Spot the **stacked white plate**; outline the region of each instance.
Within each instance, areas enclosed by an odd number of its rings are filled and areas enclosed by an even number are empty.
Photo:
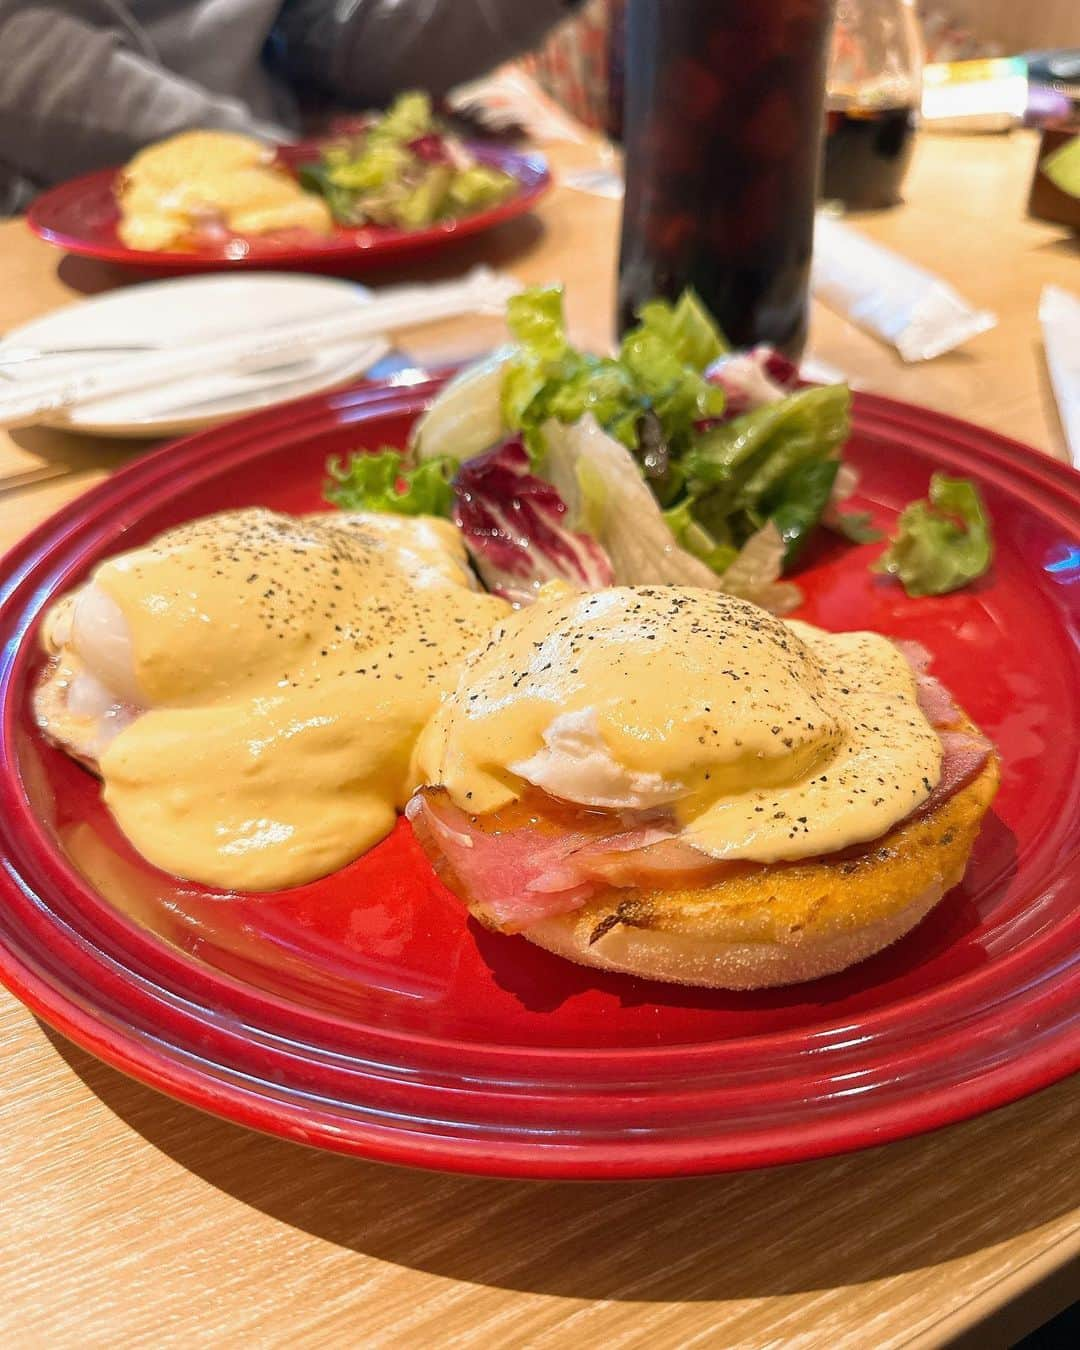
[[[370,301],[368,289],[344,280],[282,273],[261,273],[242,276],[204,275],[143,284],[75,303],[7,332],[0,344],[0,380],[17,382],[124,359],[124,351],[107,352],[104,348],[168,349],[324,317],[336,317]],[[152,437],[177,434],[340,385],[364,374],[384,350],[384,344],[365,337],[333,342],[290,365],[262,371],[223,370],[87,403],[43,421],[50,425],[98,435]],[[89,348],[87,355],[65,354],[15,361],[29,350],[43,351]]]

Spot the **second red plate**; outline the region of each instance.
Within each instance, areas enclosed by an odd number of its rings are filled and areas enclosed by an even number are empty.
[[[746,995],[676,988],[575,967],[524,942],[480,930],[433,875],[406,825],[342,873],[271,898],[216,894],[155,871],[128,848],[103,808],[96,781],[37,735],[28,697],[41,663],[36,638],[44,609],[104,558],[195,515],[257,503],[292,512],[318,509],[326,455],[401,440],[436,385],[404,390],[368,389],[307,400],[207,432],[142,459],[67,508],[8,555],[0,594],[0,976],[34,1011],[107,1061],[181,1099],[245,1124],[315,1145],[401,1163],[502,1175],[591,1178],[688,1174],[792,1161],[893,1139],[998,1106],[1080,1067],[1080,491],[1073,471],[984,430],[884,399],[858,395],[850,457],[862,474],[859,502],[887,527],[937,467],[978,481],[994,519],[998,553],[992,576],[952,597],[915,600],[866,568],[879,546],[825,549],[806,570],[804,618],[832,629],[866,627],[926,643],[942,677],[1000,747],[1003,784],[963,882],[901,943],[839,976],[788,989]]]
[[[283,232],[277,237],[234,238],[220,245],[192,250],[139,251],[128,247],[117,236],[119,213],[115,197],[116,169],[107,169],[72,179],[40,194],[30,205],[26,221],[37,236],[73,254],[147,269],[177,272],[262,268],[353,271],[401,256],[436,253],[458,239],[479,233],[528,212],[550,185],[550,175],[543,157],[492,146],[469,145],[476,159],[506,172],[518,180],[519,189],[512,197],[496,206],[422,229],[404,230],[373,226],[353,229],[338,226],[326,237],[299,231]],[[295,163],[304,147],[283,147],[283,158]]]

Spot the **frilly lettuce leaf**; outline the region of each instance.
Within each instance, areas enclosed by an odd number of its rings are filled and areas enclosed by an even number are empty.
[[[508,429],[520,432],[535,461],[542,462],[544,439],[540,429],[551,419],[570,425],[590,412],[603,429],[631,451],[638,448],[638,427],[645,412],[654,411],[669,443],[687,444],[694,422],[720,415],[724,404],[723,390],[704,379],[702,369],[724,349],[722,340],[697,298],[690,291],[674,306],[659,301],[643,307],[641,324],[626,335],[616,359],[579,352],[567,339],[561,287],[528,289],[509,302],[508,323],[520,352],[508,368],[502,392],[502,414]]]
[[[563,289],[557,286],[530,288],[510,298],[507,305],[507,326],[526,357],[539,362],[557,362],[568,352],[569,344],[566,334],[563,307]]]
[[[621,345],[619,359],[622,366],[632,375],[643,404],[651,406],[658,416],[669,441],[689,433],[695,422],[720,416],[726,406],[723,388],[709,382],[696,368],[688,366],[660,333],[639,328],[628,334]]]
[[[330,476],[324,488],[324,499],[346,511],[365,511],[411,515],[450,516],[453,500],[450,480],[456,468],[456,461],[447,457],[429,459],[413,468],[406,468],[403,454],[391,447],[378,452],[354,452],[346,462],[336,457],[328,460],[327,469]]]
[[[989,569],[993,554],[990,522],[978,491],[970,481],[936,473],[930,478],[929,500],[910,503],[900,515],[897,531],[888,548],[875,565],[875,570],[897,576],[910,596],[942,595],[959,588],[981,576]]]
[[[726,340],[708,311],[692,288],[687,288],[674,305],[662,300],[655,300],[645,303],[638,312],[638,327],[627,334],[623,347],[647,337],[660,339],[664,345],[681,363],[701,372],[730,350]]]

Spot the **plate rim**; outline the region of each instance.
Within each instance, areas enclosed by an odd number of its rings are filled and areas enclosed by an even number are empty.
[[[491,1175],[553,1177],[685,1175],[786,1162],[834,1153],[932,1129],[1022,1096],[1080,1067],[1080,1028],[1056,1028],[1066,1043],[982,1077],[947,1102],[923,1096],[913,1105],[887,1103],[877,1109],[889,1118],[873,1120],[873,1110],[852,1120],[828,1121],[828,1139],[801,1133],[798,1143],[786,1138],[735,1150],[728,1139],[721,1156],[705,1156],[700,1137],[690,1142],[691,1157],[668,1140],[654,1141],[635,1156],[614,1157],[610,1143],[572,1148],[554,1156],[535,1143],[514,1146],[502,1138],[494,1156],[461,1137],[442,1143],[395,1136],[389,1141],[358,1129],[344,1139],[337,1128],[321,1129],[308,1119],[293,1119],[285,1108],[235,1094],[227,1103],[196,1074],[194,1081],[170,1062],[166,1073],[160,1057],[137,1055],[121,1030],[111,1036],[81,1010],[0,944],[0,977],[41,1017],[116,1067],[189,1103],[272,1133],[383,1160]],[[14,546],[0,564],[4,592],[18,589],[36,553],[78,519],[106,512],[121,474],[125,484],[148,484],[175,470],[177,458],[193,453],[208,433],[217,444],[226,429],[219,428],[152,451],[66,505]],[[1056,497],[1063,491],[1073,505],[1080,503],[1080,472],[1031,448],[957,418],[876,395],[859,394],[859,407],[898,430],[909,430],[912,410],[929,421],[932,432],[990,437],[989,459],[1008,466]],[[400,406],[429,398],[438,386],[438,380],[406,387],[373,386],[337,394],[317,394],[290,405],[290,419],[301,422],[307,414],[353,412],[352,421],[401,410]],[[230,439],[257,440],[257,426],[281,411],[253,413],[228,425]],[[548,1048],[504,1047],[509,1053],[546,1059]],[[752,1039],[759,1046],[806,1033],[783,1032]],[[641,1047],[608,1053],[623,1060],[641,1055]],[[16,884],[5,860],[0,890]],[[579,1048],[578,1058],[601,1059],[605,1054]],[[574,1052],[559,1048],[552,1057],[571,1058]],[[697,1048],[705,1055],[716,1049],[707,1043]]]

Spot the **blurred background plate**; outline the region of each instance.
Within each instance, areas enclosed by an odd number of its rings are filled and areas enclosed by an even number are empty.
[[[441,251],[455,240],[483,231],[528,212],[550,185],[550,173],[542,155],[470,143],[467,149],[480,162],[502,170],[518,180],[519,191],[505,201],[466,216],[411,230],[374,226],[351,228],[338,226],[326,237],[298,230],[248,238],[232,237],[217,245],[188,250],[141,251],[127,247],[117,236],[119,213],[115,197],[116,169],[101,170],[58,185],[36,196],[27,213],[27,224],[39,237],[73,254],[139,268],[180,272],[291,268],[321,271],[357,268],[395,260],[404,254],[425,255]],[[280,159],[294,167],[318,156],[318,142],[305,142],[279,148]]]
[[[124,352],[57,356],[4,365],[5,356],[31,347],[46,350],[119,346],[180,347],[282,324],[339,315],[370,300],[368,288],[343,280],[287,274],[261,273],[255,276],[208,276],[171,279],[128,288],[70,305],[9,331],[0,344],[0,379],[20,381],[125,359]],[[343,384],[365,373],[380,350],[367,338],[335,342],[297,363],[270,371],[225,370],[87,403],[47,424],[80,432],[113,436],[151,437],[174,435]]]

